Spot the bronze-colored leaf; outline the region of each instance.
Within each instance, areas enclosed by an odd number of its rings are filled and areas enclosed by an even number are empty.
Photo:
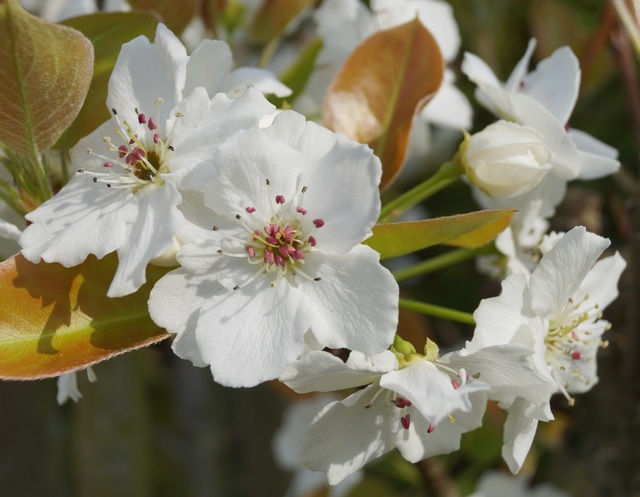
[[[154,284],[167,270],[151,266],[147,270],[148,282],[134,294],[122,298],[108,299],[106,293],[118,262],[115,253],[99,260],[92,256],[78,266],[66,268],[59,264],[31,263],[20,254],[0,264],[0,379],[35,379],[55,376],[80,369],[120,354],[164,340],[170,335],[154,324],[147,311],[147,299]]]
[[[51,146],[76,117],[84,101],[91,80],[93,64],[93,48],[90,41],[76,30],[47,22],[28,14],[16,1],[11,0],[0,6],[0,102],[0,141],[19,153],[33,157]]]
[[[323,123],[330,129],[341,132],[359,142],[369,144],[382,161],[383,170],[381,190],[388,186],[402,169],[414,115],[426,105],[438,89],[443,79],[444,63],[437,42],[420,21],[415,20],[388,30],[379,32],[366,39],[351,54],[329,88],[323,104]]]

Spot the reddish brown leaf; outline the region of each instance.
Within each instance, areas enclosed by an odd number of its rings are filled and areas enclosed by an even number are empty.
[[[381,189],[387,187],[402,169],[414,114],[425,106],[438,89],[443,78],[444,64],[439,48],[434,38],[419,20],[415,20],[388,30],[379,32],[368,38],[353,51],[334,80],[325,97],[323,111],[323,122],[328,128],[345,134],[356,141],[369,144],[382,161],[383,171]]]
[[[128,351],[149,345],[165,339],[170,336],[151,321],[147,309],[148,295],[153,285],[167,270],[150,266],[147,273],[148,281],[137,293],[121,298],[111,299],[105,296],[117,264],[117,258],[113,253],[100,261],[91,255],[83,264],[68,269],[58,264],[31,263],[19,254],[0,265],[0,379],[35,379],[55,376],[80,369]]]

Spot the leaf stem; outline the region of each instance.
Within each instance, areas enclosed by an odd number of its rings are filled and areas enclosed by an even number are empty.
[[[408,209],[433,195],[453,183],[461,177],[462,172],[457,162],[454,160],[443,164],[435,174],[415,187],[386,204],[381,210],[378,223],[385,223],[391,221]]]
[[[408,299],[401,299],[399,301],[399,307],[402,309],[410,310],[424,314],[459,322],[465,324],[474,325],[475,323],[473,315],[469,313],[435,305]]]
[[[411,266],[394,271],[393,274],[397,282],[403,281],[419,275],[426,274],[472,258],[479,253],[483,252],[483,249],[455,249],[438,256],[436,256]]]

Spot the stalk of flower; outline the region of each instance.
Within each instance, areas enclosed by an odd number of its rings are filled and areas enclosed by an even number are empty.
[[[429,340],[423,354],[418,354],[412,345],[396,336],[393,349],[369,358],[357,351],[352,350],[346,362],[324,351],[310,351],[287,369],[279,379],[298,392],[326,391],[367,386],[343,400],[332,403],[317,415],[309,430],[303,451],[303,461],[310,469],[326,471],[331,483],[336,483],[372,460],[395,448],[409,461],[416,462],[426,457],[450,452],[459,448],[461,434],[480,426],[488,395],[498,392],[524,395],[536,402],[549,395],[545,379],[535,372],[530,359],[530,351],[520,346],[494,347],[463,356],[458,351],[440,357],[437,346]],[[361,441],[357,444],[351,443],[356,437]]]
[[[182,267],[164,277],[177,281],[176,292],[161,280],[150,295],[149,310],[156,323],[177,334],[173,347],[177,354],[198,364],[209,364],[215,380],[228,386],[249,386],[277,377],[303,350],[305,333],[310,329],[324,347],[362,349],[370,353],[380,352],[390,345],[397,325],[398,287],[390,272],[380,264],[378,254],[361,243],[376,221],[380,207],[378,188],[381,172],[380,162],[368,148],[306,121],[296,112],[282,112],[268,128],[255,128],[241,132],[217,150],[218,175],[205,185],[204,206],[190,203],[184,206],[194,224],[208,227],[208,231],[188,228],[179,235],[184,244],[177,256]],[[177,324],[166,307],[181,300],[190,310],[198,285],[207,280],[217,284],[197,308],[192,309],[193,318],[187,325]]]
[[[608,344],[601,336],[611,325],[602,318],[602,312],[617,296],[617,282],[626,264],[619,253],[595,262],[609,244],[608,240],[587,232],[583,227],[577,227],[555,241],[555,245],[545,253],[529,278],[524,274],[513,274],[503,281],[503,290],[500,296],[482,301],[474,315],[477,325],[474,336],[466,348],[471,351],[491,345],[517,343],[530,347],[538,371],[554,385],[553,391],[562,393],[572,406],[574,402],[572,394],[588,391],[598,381],[596,357],[598,349]],[[519,396],[497,397],[505,407],[509,406],[509,418],[505,427],[505,448],[503,454],[513,472],[519,470],[529,449],[538,420],[546,420],[550,418],[549,401],[539,404],[525,401]]]
[[[177,207],[182,202],[181,191],[202,188],[202,184],[214,175],[213,150],[237,130],[255,125],[273,108],[258,91],[250,89],[234,100],[221,93],[211,96],[204,87],[188,88],[184,86],[198,79],[199,72],[179,40],[163,26],[159,25],[154,44],[142,36],[123,46],[109,83],[108,106],[113,117],[74,147],[71,158],[79,171],[57,195],[27,216],[31,224],[20,238],[24,256],[33,262],[58,262],[68,267],[80,264],[90,253],[100,258],[113,251],[118,253],[119,265],[108,292],[112,298],[135,292],[144,282],[146,265],[152,260],[175,266],[176,232],[186,221]]]

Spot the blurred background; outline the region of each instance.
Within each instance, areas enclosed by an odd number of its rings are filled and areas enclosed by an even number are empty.
[[[0,383],[0,497],[83,497],[124,496],[147,497],[265,497],[285,495],[292,473],[278,468],[272,453],[272,440],[286,407],[297,398],[280,385],[266,384],[254,389],[226,389],[214,383],[208,369],[198,369],[174,356],[167,342],[96,365],[97,382],[89,384],[84,374],[78,374],[82,401],[56,405],[56,380]],[[604,314],[614,327],[606,336],[611,346],[598,352],[600,383],[588,393],[576,397],[576,405],[570,408],[563,397],[554,398],[553,410],[558,420],[541,426],[522,474],[533,484],[547,481],[575,497],[640,497],[640,339],[640,187],[640,90],[637,55],[610,1],[597,0],[450,0],[462,37],[462,49],[453,69],[458,69],[464,50],[482,57],[503,81],[523,54],[530,37],[538,38],[534,61],[547,57],[558,47],[569,44],[580,60],[583,86],[570,124],[619,149],[622,168],[616,175],[597,181],[571,183],[565,200],[551,224],[558,231],[581,225],[612,240],[611,252],[618,249],[629,263],[620,283],[620,297]],[[466,496],[473,492],[480,477],[487,469],[505,469],[500,456],[503,413],[490,405],[483,428],[465,435],[459,452],[412,466],[394,452],[366,468],[365,477],[346,494],[356,497]],[[405,289],[415,298],[472,312],[481,298],[497,295],[501,285],[478,274],[471,260],[408,282]],[[442,348],[455,346],[471,336],[471,327],[406,313],[402,317],[401,334],[421,340],[430,335]],[[464,183],[430,198],[425,207],[432,216],[476,210]],[[495,119],[474,103],[474,129],[480,129]],[[473,85],[458,71],[457,85],[473,101]],[[428,175],[436,159],[426,159],[420,174]],[[417,255],[428,258],[440,252],[435,247]],[[306,495],[329,495],[325,488]]]

